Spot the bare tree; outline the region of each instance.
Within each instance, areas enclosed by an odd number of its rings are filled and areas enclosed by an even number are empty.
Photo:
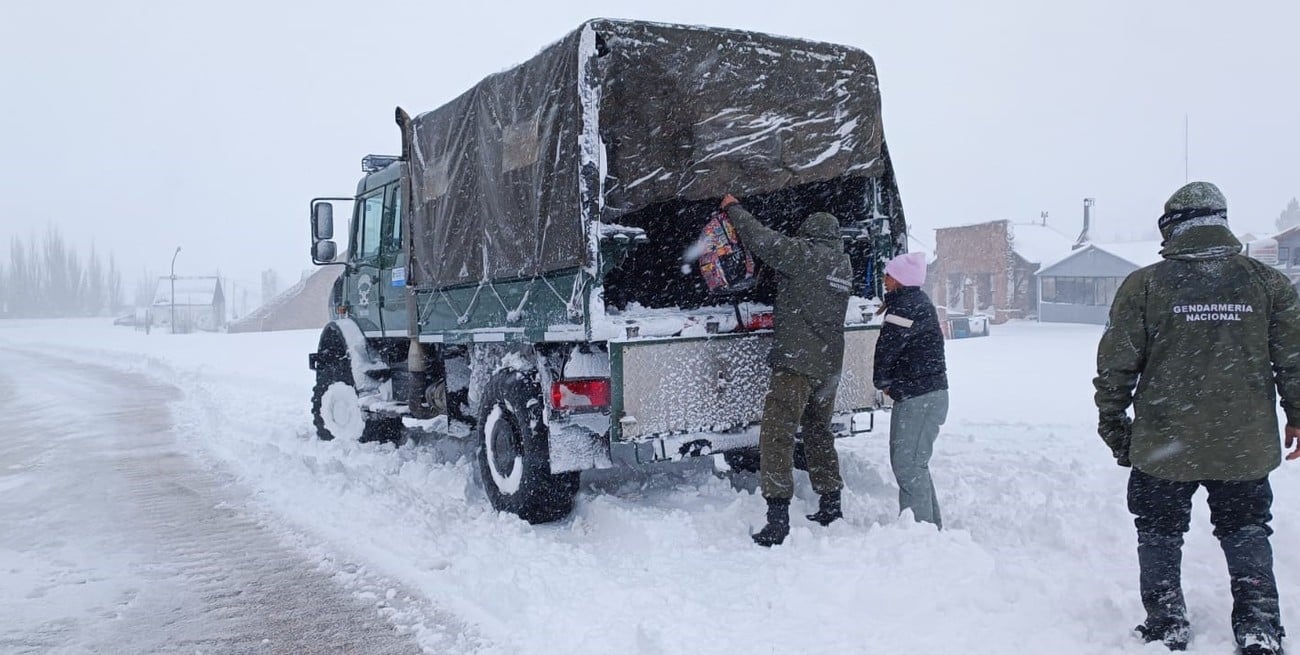
[[[47,317],[98,316],[121,305],[122,294],[121,275],[111,252],[106,273],[97,248],[92,244],[88,260],[83,265],[80,253],[70,247],[56,227],[50,226],[40,240],[33,235],[28,242],[17,236],[10,239],[9,262],[0,262],[0,317]]]
[[[103,269],[98,257],[95,245],[92,240],[90,252],[82,279],[83,279],[80,308],[81,315],[92,316],[102,316],[107,310],[106,287],[107,283]]]
[[[1276,227],[1279,232],[1287,230],[1300,224],[1300,202],[1294,196],[1276,220]]]
[[[106,286],[106,295],[109,312],[113,315],[118,314],[124,303],[124,294],[121,273],[116,264],[114,254],[110,250]]]

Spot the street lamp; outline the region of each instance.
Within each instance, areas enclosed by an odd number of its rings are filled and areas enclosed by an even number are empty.
[[[175,261],[177,256],[181,250],[181,246],[177,246],[172,259],[171,263],[170,284],[171,288],[170,297],[170,311],[171,333],[176,334],[175,305]]]

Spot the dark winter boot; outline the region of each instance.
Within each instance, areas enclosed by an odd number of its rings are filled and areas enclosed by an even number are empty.
[[[815,514],[805,515],[808,520],[827,526],[836,520],[843,518],[841,498],[841,491],[837,490],[820,496],[819,503],[819,509]]]
[[[1135,630],[1147,642],[1162,642],[1169,650],[1176,651],[1186,650],[1190,635],[1184,598],[1181,587],[1181,557],[1182,533],[1170,534],[1138,531],[1138,557],[1139,561],[1141,598],[1147,617],[1146,621]]]
[[[1171,651],[1186,651],[1190,637],[1190,629],[1187,620],[1181,617],[1169,617],[1157,619],[1148,618],[1148,620],[1135,628],[1135,632],[1147,643],[1160,641]]]
[[[767,498],[767,525],[757,533],[753,534],[752,538],[756,544],[766,547],[781,544],[788,535],[790,527],[789,520],[789,510],[790,498]]]
[[[1241,655],[1281,655],[1283,651],[1281,643],[1282,632],[1277,624],[1272,622],[1260,622],[1253,625],[1246,624],[1234,626],[1234,636]]]
[[[1281,626],[1277,587],[1273,571],[1273,553],[1268,539],[1270,531],[1264,526],[1251,525],[1220,536],[1220,543],[1227,559],[1231,582],[1230,586],[1234,602],[1232,617],[1233,630],[1241,652],[1250,655],[1274,655],[1281,652],[1280,642],[1284,632]]]

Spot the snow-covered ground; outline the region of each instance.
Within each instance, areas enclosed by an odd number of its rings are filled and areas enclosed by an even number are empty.
[[[887,462],[887,415],[869,435],[841,440],[847,519],[825,530],[798,517],[815,509],[815,498],[801,474],[794,506],[794,530],[784,547],[757,549],[747,535],[762,522],[763,500],[715,476],[707,460],[588,476],[571,519],[537,527],[494,512],[470,483],[469,462],[445,462],[429,447],[317,442],[312,434],[308,404],[312,375],[305,363],[316,333],[147,335],[98,321],[0,321],[0,349],[38,365],[67,369],[67,389],[28,388],[22,371],[8,371],[12,398],[75,398],[78,381],[66,361],[82,361],[175,391],[156,411],[171,418],[171,442],[242,503],[234,510],[268,530],[428,652],[696,654],[701,653],[1158,653],[1163,647],[1138,645],[1128,631],[1141,619],[1132,524],[1123,499],[1127,470],[1116,467],[1096,434],[1090,387],[1098,327],[1025,323],[992,327],[992,337],[948,342],[952,406],[931,466],[947,526],[943,532],[897,517],[896,489]],[[107,546],[75,562],[13,544],[39,544],[52,523],[10,500],[38,486],[73,501],[98,483],[94,472],[56,457],[18,456],[14,448],[45,448],[24,433],[58,423],[58,404],[47,402],[0,438],[0,526],[27,539],[0,538],[0,638],[34,625],[75,619],[107,631],[132,610],[129,598],[118,612],[89,614],[91,605],[76,589],[88,576],[124,587],[155,584],[149,580],[121,580],[134,570],[120,563],[130,545],[103,538],[108,521],[85,520],[80,553]],[[1190,653],[1230,653],[1228,577],[1200,495],[1184,557],[1184,580],[1195,634]],[[1300,464],[1274,473],[1277,570],[1286,624],[1300,628],[1300,502]],[[46,431],[52,447],[73,436],[69,430]],[[83,652],[85,644],[70,643],[65,652]]]

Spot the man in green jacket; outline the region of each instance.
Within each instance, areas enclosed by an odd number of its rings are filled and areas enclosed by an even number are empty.
[[[845,315],[851,288],[852,268],[840,237],[838,219],[826,212],[814,213],[803,222],[796,238],[766,228],[728,194],[722,202],[745,247],[778,274],[778,289],[774,304],[774,344],[768,359],[773,368],[760,429],[760,476],[763,495],[767,503],[767,525],[752,537],[757,544],[768,547],[782,543],[789,531],[789,506],[793,491],[793,458],[795,433],[801,427],[810,480],[819,497],[819,511],[807,517],[825,526],[842,516],[841,499],[842,479],[830,425],[843,360]]]
[[[1198,181],[1180,188],[1167,202],[1158,224],[1163,238],[1162,261],[1132,273],[1118,289],[1098,351],[1095,401],[1099,411],[1099,431],[1120,465],[1131,466],[1127,500],[1137,527],[1141,598],[1148,617],[1136,630],[1147,641],[1161,641],[1173,651],[1186,648],[1189,632],[1180,580],[1182,535],[1188,530],[1193,492],[1205,486],[1215,534],[1227,559],[1233,597],[1232,626],[1239,649],[1246,655],[1280,654],[1282,630],[1269,540],[1272,494],[1267,475],[1281,463],[1277,414],[1278,394],[1286,417],[1285,438],[1290,460],[1300,457],[1300,300],[1286,276],[1241,253],[1241,245],[1228,229],[1225,198],[1215,185]]]

